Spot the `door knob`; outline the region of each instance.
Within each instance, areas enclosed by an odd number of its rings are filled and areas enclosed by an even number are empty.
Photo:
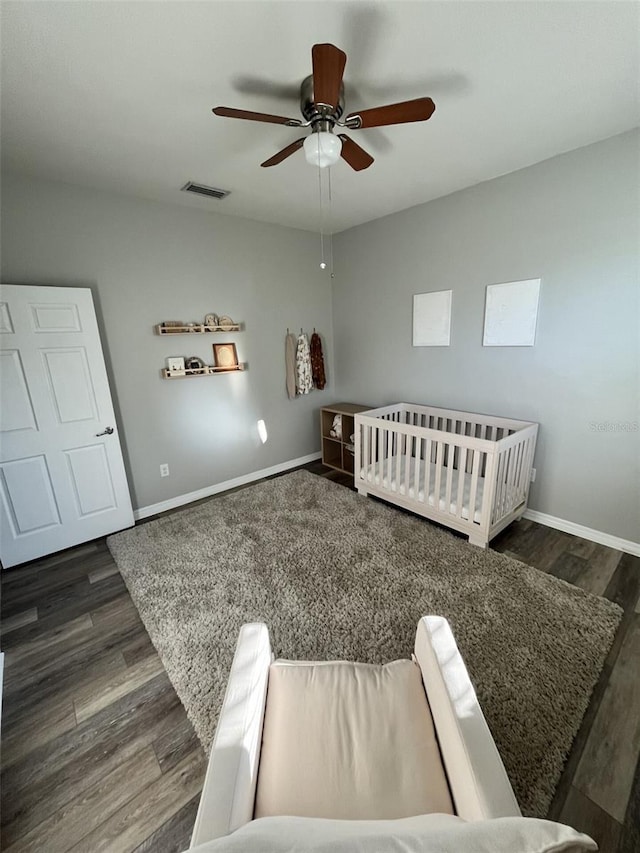
[[[113,434],[114,430],[114,428],[109,426],[107,427],[106,427],[104,431],[96,434],[96,438],[104,435],[109,435]]]

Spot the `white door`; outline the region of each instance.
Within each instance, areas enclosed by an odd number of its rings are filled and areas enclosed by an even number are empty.
[[[133,525],[133,514],[91,293],[87,288],[73,288],[1,285],[0,294],[0,557],[6,568]]]

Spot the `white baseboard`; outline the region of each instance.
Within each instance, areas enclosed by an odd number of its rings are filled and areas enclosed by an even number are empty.
[[[187,504],[285,471],[319,459],[322,453],[316,452],[299,458],[287,461],[225,481],[151,505],[134,510],[134,520],[140,520]],[[566,520],[533,510],[527,509],[524,514],[524,518],[611,548],[640,557],[640,543],[627,540]]]
[[[640,543],[627,540],[566,520],[533,510],[527,509],[524,513],[524,518],[582,538],[618,550],[640,557]]]
[[[321,452],[315,452],[305,456],[285,462],[229,480],[218,483],[193,492],[177,496],[161,502],[134,510],[134,520],[140,520],[177,507],[226,491],[305,464],[321,458]]]

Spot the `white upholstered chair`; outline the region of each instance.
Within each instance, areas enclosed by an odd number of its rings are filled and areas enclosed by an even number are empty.
[[[481,834],[493,819],[506,819],[506,830],[520,833],[521,812],[448,623],[442,616],[424,616],[418,624],[413,658],[380,666],[342,662],[302,662],[273,660],[267,626],[261,623],[242,625],[213,745],[190,846],[226,850],[225,837],[233,850],[271,850],[266,835],[279,832],[278,816],[287,816],[286,833],[306,832],[304,821],[317,821],[311,834],[338,827],[407,825],[424,815],[448,829],[450,823],[478,826]],[[589,838],[573,834],[585,845],[554,847],[549,849],[596,850]],[[266,833],[254,848],[248,835],[266,825]],[[538,829],[544,836],[553,825],[540,820]],[[484,850],[481,839],[474,838],[469,849]],[[460,840],[452,842],[455,850],[467,849]],[[487,849],[497,850],[490,836]]]

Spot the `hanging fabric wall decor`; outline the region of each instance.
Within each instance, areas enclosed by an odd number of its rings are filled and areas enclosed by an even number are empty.
[[[308,336],[301,327],[299,336],[294,335],[287,327],[285,341],[285,381],[288,398],[293,399],[299,396],[308,395],[313,389],[322,390],[326,387],[326,377],[321,337],[314,328],[310,341]]]
[[[306,395],[313,389],[313,385],[309,341],[307,335],[301,331],[297,339],[296,360],[296,390],[298,395]]]
[[[326,383],[326,379],[321,338],[314,328],[311,339],[310,346],[310,352],[312,371],[312,378],[314,387],[319,390],[324,390]]]
[[[294,399],[296,396],[296,339],[295,335],[287,330],[285,342],[286,388],[289,399]]]

